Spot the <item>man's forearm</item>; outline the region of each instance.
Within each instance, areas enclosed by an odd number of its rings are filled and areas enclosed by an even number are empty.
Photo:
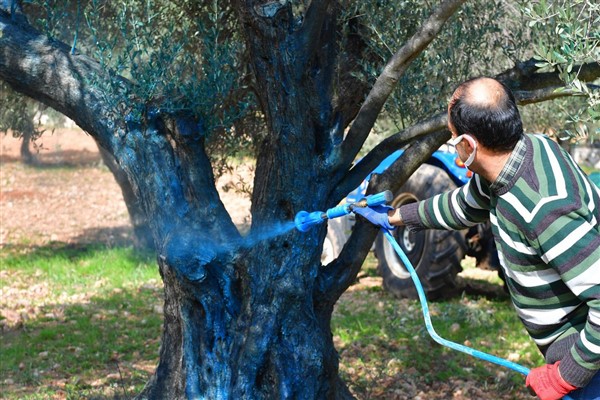
[[[388,218],[391,225],[398,226],[402,226],[405,224],[404,223],[402,219],[401,213],[399,208],[395,208],[395,209],[388,211]]]

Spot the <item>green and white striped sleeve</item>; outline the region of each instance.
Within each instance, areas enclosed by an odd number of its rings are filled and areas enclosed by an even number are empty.
[[[490,199],[489,186],[476,174],[468,183],[461,187],[419,202],[403,205],[400,210],[404,224],[412,230],[420,230],[425,228],[451,230],[459,230],[471,227],[489,219]]]

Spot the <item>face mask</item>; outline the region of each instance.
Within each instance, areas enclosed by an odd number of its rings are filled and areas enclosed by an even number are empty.
[[[463,134],[449,141],[448,143],[454,147],[464,139],[465,139],[470,143],[473,148],[473,152],[469,155],[468,159],[464,162],[464,164],[468,169],[470,166],[475,158],[477,147],[477,143],[473,137],[467,134]]]

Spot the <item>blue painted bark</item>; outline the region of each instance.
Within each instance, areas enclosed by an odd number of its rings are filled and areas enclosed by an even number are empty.
[[[301,398],[305,399],[344,398],[349,395],[338,375],[338,362],[329,324],[335,300],[352,281],[360,265],[360,254],[341,283],[317,279],[325,271],[319,264],[324,229],[315,229],[306,234],[291,230],[294,214],[303,209],[323,209],[340,199],[326,199],[326,193],[335,183],[328,178],[322,162],[315,162],[318,150],[328,146],[316,145],[315,132],[328,129],[328,111],[315,114],[315,104],[322,103],[308,89],[294,89],[301,78],[295,70],[287,93],[268,98],[271,135],[261,146],[252,205],[253,225],[248,237],[241,237],[219,198],[200,126],[192,116],[176,117],[149,111],[141,121],[127,115],[115,118],[101,93],[78,77],[102,72],[94,62],[81,54],[71,55],[68,47],[54,43],[34,30],[13,23],[0,11],[2,60],[15,60],[21,57],[28,61],[9,66],[1,63],[2,77],[18,90],[33,95],[68,115],[95,138],[98,144],[113,156],[127,176],[134,194],[150,223],[165,292],[164,321],[159,366],[140,398],[191,398],[224,399]],[[284,62],[281,69],[269,75],[274,90],[277,81],[290,81],[289,72]],[[64,66],[55,74],[44,74],[55,65]],[[53,92],[36,91],[53,86]],[[283,234],[273,237],[273,228]],[[28,77],[27,83],[15,77]],[[14,73],[4,74],[10,67]],[[57,79],[49,85],[48,78]]]
[[[163,398],[165,393],[176,394],[174,398],[227,399],[296,398],[343,398],[348,394],[337,375],[338,362],[329,325],[333,301],[321,293],[322,299],[316,296],[315,284],[320,268],[320,254],[324,229],[301,233],[294,229],[293,216],[303,207],[324,207],[318,202],[321,183],[313,179],[321,167],[306,158],[307,151],[292,151],[294,144],[266,146],[271,161],[257,168],[256,188],[253,200],[253,225],[249,234],[243,238],[237,231],[219,198],[200,132],[170,131],[167,126],[189,126],[182,121],[176,124],[166,123],[158,116],[153,120],[130,122],[122,135],[114,136],[117,158],[128,175],[147,215],[154,234],[160,270],[165,284],[165,324],[160,362],[155,375],[140,398]],[[282,132],[283,141],[294,141],[293,135]]]

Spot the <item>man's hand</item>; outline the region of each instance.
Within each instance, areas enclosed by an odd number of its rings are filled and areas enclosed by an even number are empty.
[[[535,392],[539,399],[544,400],[559,400],[565,395],[577,388],[564,380],[561,376],[559,370],[560,360],[554,364],[547,364],[543,366],[532,369],[526,379],[526,386]]]
[[[378,206],[366,207],[356,207],[352,209],[354,213],[362,216],[375,225],[382,227],[389,230],[393,230],[396,228],[390,224],[388,214],[389,211],[393,210],[393,207],[388,206],[384,205],[376,205]]]

